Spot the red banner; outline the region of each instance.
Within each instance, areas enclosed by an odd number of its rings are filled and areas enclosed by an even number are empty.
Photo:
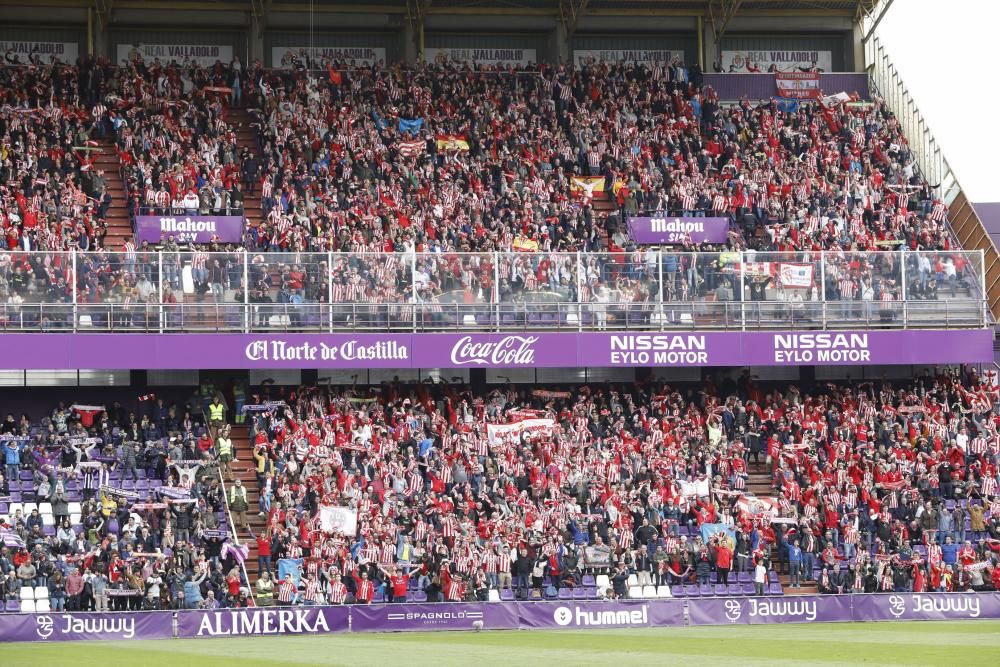
[[[776,72],[775,77],[775,82],[780,96],[790,98],[818,98],[820,94],[820,72]]]

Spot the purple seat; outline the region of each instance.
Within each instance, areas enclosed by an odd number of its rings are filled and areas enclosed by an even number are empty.
[[[598,593],[596,587],[586,587],[585,590],[587,599],[598,599]]]
[[[376,592],[373,596],[372,601],[374,603],[381,603],[385,601],[384,593],[380,592]]]
[[[20,611],[20,604],[18,600],[9,600],[6,604],[6,611],[16,612]]]
[[[685,595],[689,597],[696,597],[700,595],[699,587],[695,585],[684,585],[684,591]]]
[[[742,586],[738,583],[732,583],[728,585],[727,594],[731,596],[737,596],[742,595]]]
[[[584,575],[582,579],[582,586],[596,586],[596,578],[592,575]]]
[[[775,571],[771,570],[769,573],[769,582],[774,583],[779,581],[778,575]]]
[[[572,590],[574,600],[583,600],[587,599],[587,589],[584,587],[577,587]]]
[[[672,597],[685,597],[686,594],[683,586],[679,585],[671,586],[671,591]]]
[[[412,595],[412,601],[420,603],[427,601],[427,594],[421,590],[417,590]]]
[[[783,590],[781,584],[777,582],[774,582],[769,585],[768,589],[768,593],[772,595],[783,595]]]
[[[727,586],[724,584],[716,584],[714,588],[714,594],[718,596],[723,596],[727,594]]]
[[[515,597],[513,591],[509,589],[501,589],[500,596],[502,601],[514,601]]]
[[[745,595],[751,595],[755,594],[755,588],[754,584],[750,583],[744,583],[742,586],[744,596]]]
[[[739,583],[743,584],[744,583],[752,583],[752,579],[749,572],[740,572],[737,579]]]
[[[703,584],[699,586],[699,594],[702,596],[709,596],[713,595],[713,590],[711,584]]]
[[[572,599],[573,595],[573,590],[569,588],[562,588],[558,590],[558,599],[563,600],[567,600]]]

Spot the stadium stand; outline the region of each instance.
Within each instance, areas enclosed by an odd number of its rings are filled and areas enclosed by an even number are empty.
[[[532,332],[974,329],[990,326],[982,256],[956,244],[939,184],[928,182],[887,99],[851,89],[799,100],[722,96],[697,66],[676,58],[649,64],[599,62],[476,66],[454,61],[365,65],[334,57],[180,62],[143,57],[138,45],[125,57],[0,65],[0,308],[3,332],[161,333],[202,332]],[[204,384],[193,397],[157,396],[143,383],[133,412],[79,388],[78,403],[43,404],[0,422],[0,612],[185,609],[344,603],[634,599],[1000,590],[1000,412],[995,374],[972,366],[916,367],[913,377],[898,379],[782,382],[704,371],[699,379],[518,384],[458,379],[349,386],[303,374],[297,387],[259,379],[250,396],[225,396]],[[636,243],[629,220],[655,216],[724,219],[722,238],[698,242],[687,233],[665,246]],[[138,241],[138,218],[240,217],[240,235],[195,241],[185,233]]]

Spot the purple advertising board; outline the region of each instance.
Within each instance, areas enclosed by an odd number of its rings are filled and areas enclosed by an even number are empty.
[[[355,606],[351,608],[352,632],[386,632],[442,630],[505,629],[518,629],[518,614],[515,605],[503,603],[482,604],[478,603],[434,604],[396,604]]]
[[[680,600],[621,600],[597,602],[551,602],[517,603],[518,626],[522,629],[563,629],[650,627],[684,626],[684,602]]]
[[[171,612],[97,613],[77,613],[53,612],[34,614],[0,614],[0,638],[5,642],[47,642],[97,640],[168,639],[173,636]]]
[[[852,620],[851,596],[783,596],[779,597],[745,597],[692,599],[688,601],[689,623],[693,625],[803,623],[810,622],[846,622]]]
[[[306,607],[271,607],[215,610],[211,611],[191,611],[178,614],[177,637],[184,638],[235,636],[253,636],[295,634],[319,634],[345,632],[349,629],[350,609],[342,606]]]
[[[636,244],[649,245],[668,245],[690,243],[725,244],[729,229],[729,217],[670,216],[665,214],[658,214],[653,216],[633,216],[628,219],[630,237]]]
[[[993,361],[993,331],[986,329],[811,332],[664,332],[473,334],[131,334],[2,334],[8,348],[16,350],[19,369],[83,368],[143,369],[400,368],[674,367],[733,366],[858,365],[988,363]]]
[[[875,595],[853,596],[853,616],[856,621],[936,620],[995,619],[1000,618],[1000,594],[994,593],[894,593]]]
[[[208,243],[214,240],[224,243],[241,243],[243,238],[244,216],[192,215],[146,215],[135,217],[136,238],[140,242],[159,243],[172,237],[180,243]]]

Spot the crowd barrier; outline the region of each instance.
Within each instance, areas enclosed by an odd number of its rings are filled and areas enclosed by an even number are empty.
[[[0,641],[13,642],[156,639],[368,632],[564,629],[580,629],[788,623],[1000,619],[1000,593],[893,593],[889,594],[726,598],[573,602],[560,601],[432,604],[403,603],[360,606],[319,606],[120,613],[100,613],[0,614]]]

